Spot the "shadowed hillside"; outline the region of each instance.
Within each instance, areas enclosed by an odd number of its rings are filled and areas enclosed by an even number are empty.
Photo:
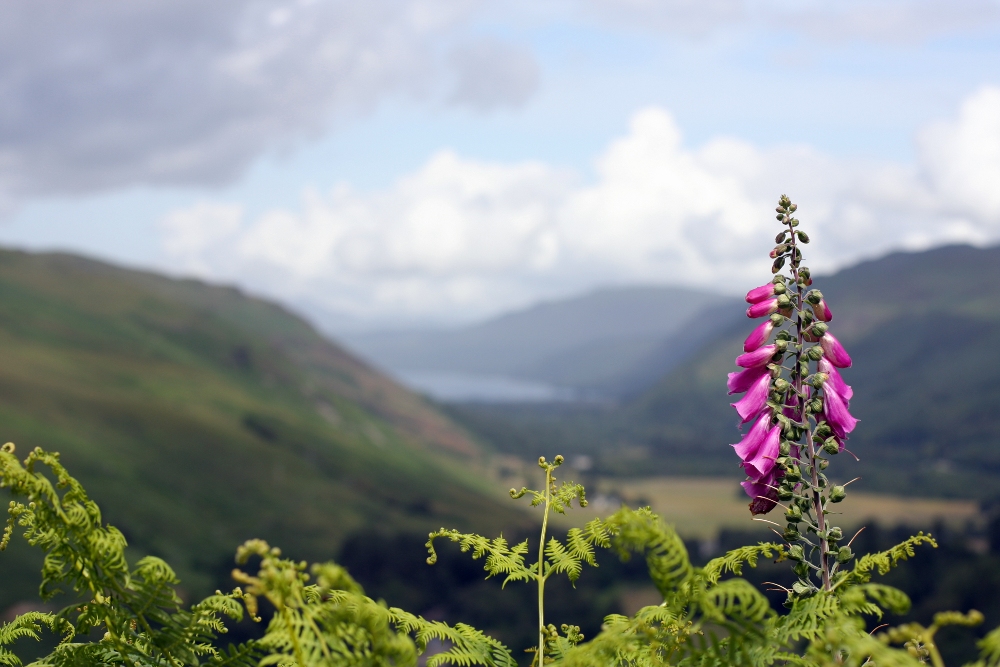
[[[419,530],[454,524],[493,530],[525,520],[493,499],[491,486],[468,471],[480,454],[463,432],[419,397],[403,389],[319,336],[307,323],[279,307],[230,289],[131,271],[72,256],[1,251],[0,256],[0,420],[4,439],[14,441],[22,455],[35,446],[57,451],[138,550],[164,556],[179,569],[186,586],[208,586],[208,572],[227,571],[237,544],[258,535],[302,558],[325,559],[334,556],[345,536],[358,529]]]

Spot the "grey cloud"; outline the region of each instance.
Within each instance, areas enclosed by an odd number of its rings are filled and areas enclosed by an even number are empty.
[[[763,14],[769,20],[779,20],[786,26],[801,29],[814,36],[829,40],[862,40],[876,42],[912,43],[938,37],[994,30],[1000,25],[1000,4],[993,0],[846,0],[838,3],[820,4],[815,2],[796,5],[775,4],[765,8]]]
[[[716,29],[737,25],[761,28],[767,32],[800,31],[817,38],[830,41],[861,40],[882,43],[908,43],[936,37],[994,30],[1000,25],[1000,4],[995,0],[844,0],[837,2],[821,0],[608,0],[579,0],[578,6],[586,13],[600,21],[641,29],[699,37]]]
[[[437,95],[447,74],[439,47],[479,9],[482,0],[131,0],[127,2],[77,2],[70,0],[34,0],[6,4],[0,31],[0,205],[31,196],[80,193],[133,185],[214,185],[232,180],[256,157],[321,134],[338,120],[371,110],[386,94]],[[521,102],[532,89],[531,66],[522,53],[498,67],[488,62],[491,53],[478,52],[477,68],[498,74],[503,86],[485,92],[467,84],[467,70],[460,69],[458,99],[479,108]],[[499,47],[494,55],[511,55]]]
[[[482,112],[504,107],[516,107],[525,103],[537,89],[539,84],[539,67],[532,53],[528,50],[490,38],[486,38],[478,42],[457,47],[451,54],[450,61],[458,78],[451,99],[453,103],[466,105]]]

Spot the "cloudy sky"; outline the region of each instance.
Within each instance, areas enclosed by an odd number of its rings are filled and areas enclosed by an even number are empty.
[[[128,2],[33,1],[8,3],[0,27],[0,243],[24,248],[73,250],[131,265],[236,284],[304,309],[333,330],[469,321],[545,298],[578,293],[599,285],[639,283],[687,284],[734,292],[758,283],[767,272],[775,200],[783,191],[792,196],[813,239],[811,266],[825,271],[894,249],[917,249],[950,242],[1000,243],[1000,2],[996,0],[506,0],[132,0]]]

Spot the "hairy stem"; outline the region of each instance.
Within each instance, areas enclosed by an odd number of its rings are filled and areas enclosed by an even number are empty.
[[[805,340],[804,335],[805,323],[802,314],[805,307],[805,286],[800,282],[798,264],[794,259],[797,245],[795,229],[789,224],[793,260],[790,268],[796,285],[796,301],[795,305],[796,325],[795,371],[793,375],[793,383],[797,398],[796,419],[806,425],[805,434],[811,479],[812,501],[818,530],[820,555],[820,568],[822,575],[822,585],[824,590],[830,590],[831,586],[828,549],[829,545],[823,534],[825,530],[825,519],[819,483],[816,450],[809,418],[806,413],[802,393],[803,377],[801,364],[803,357]]]

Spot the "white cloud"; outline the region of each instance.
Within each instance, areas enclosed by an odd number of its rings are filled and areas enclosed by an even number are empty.
[[[657,107],[636,112],[627,133],[597,157],[591,182],[540,163],[495,164],[464,159],[447,150],[436,154],[421,169],[382,191],[359,192],[342,183],[326,195],[308,191],[299,210],[274,210],[249,221],[236,208],[204,204],[169,215],[164,222],[166,250],[187,266],[295,302],[371,321],[418,319],[471,319],[544,297],[611,282],[666,282],[739,290],[769,274],[767,254],[777,230],[772,211],[779,194],[788,193],[799,205],[803,226],[816,242],[806,255],[813,269],[826,270],[895,248],[918,248],[949,241],[984,242],[1000,240],[1000,89],[985,88],[967,99],[956,118],[929,127],[920,134],[918,164],[869,163],[831,158],[802,145],[763,149],[738,139],[716,138],[697,148],[687,148],[670,113]]]

